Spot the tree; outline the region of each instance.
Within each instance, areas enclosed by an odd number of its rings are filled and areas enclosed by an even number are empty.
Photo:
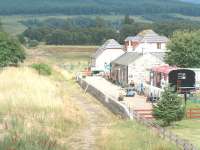
[[[27,44],[29,48],[30,47],[37,47],[39,44],[40,43],[36,40],[28,40]]]
[[[175,65],[179,67],[190,68],[190,67],[195,68],[195,67],[199,68],[200,66],[200,30],[196,30],[198,31],[178,31],[174,33],[172,37],[170,42],[168,43],[167,48],[169,51],[166,56],[166,62],[171,65]]]
[[[0,29],[2,27],[2,23],[0,19]]]
[[[169,21],[164,21],[160,22],[160,21],[153,23],[153,30],[158,33],[162,35],[164,35],[168,37],[171,37],[175,31],[180,30],[178,31],[183,30],[181,31],[186,30],[190,30],[188,31],[196,30],[200,29],[200,25],[199,23],[194,21],[191,21],[187,22],[189,21],[178,20],[174,21],[176,20],[173,20]]]
[[[106,21],[100,17],[96,17],[95,23],[97,28],[105,28],[106,26]]]
[[[124,18],[123,24],[129,24],[129,25],[134,23],[135,22],[134,19],[133,19],[128,15],[127,14]]]
[[[21,34],[17,36],[18,39],[21,44],[26,44],[26,40],[24,36]]]
[[[0,33],[0,67],[5,67],[11,65],[16,65],[20,62],[24,62],[23,61],[25,58],[25,52],[21,46],[18,41],[15,40],[10,38],[6,33]]]
[[[120,43],[123,43],[125,38],[128,36],[134,36],[143,30],[148,29],[152,29],[152,24],[146,23],[132,23],[134,24],[129,25],[131,24],[125,24],[121,27],[120,32]]]
[[[181,120],[184,116],[185,112],[185,108],[183,104],[182,98],[178,96],[178,94],[173,91],[172,88],[168,88],[170,87],[166,88],[165,89],[163,93],[162,93],[160,101],[158,102],[156,106],[153,107],[153,115],[156,119],[161,120],[162,120],[165,126],[169,126],[172,122]]]

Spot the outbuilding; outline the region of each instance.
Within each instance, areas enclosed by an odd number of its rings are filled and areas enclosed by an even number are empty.
[[[119,57],[125,53],[123,49],[123,46],[119,44],[116,40],[112,39],[108,39],[103,45],[97,49],[95,53],[92,55],[91,60],[91,70],[94,71],[99,72],[110,73],[111,69],[111,62]]]
[[[131,83],[132,82],[140,83],[149,82],[149,77],[150,71],[152,67],[157,66],[164,64],[164,53],[147,53],[145,54],[133,52],[128,52],[123,55],[115,60],[111,63],[112,65],[111,77],[114,82],[123,86]]]

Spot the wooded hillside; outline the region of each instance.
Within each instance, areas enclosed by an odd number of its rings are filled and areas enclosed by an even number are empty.
[[[178,13],[186,15],[196,16],[200,15],[200,5],[198,5],[182,2],[178,0],[133,0],[103,0],[59,0],[18,0],[12,1],[14,0],[0,0],[0,15],[23,14],[65,14],[69,15],[90,14],[121,14],[140,15],[160,13]]]

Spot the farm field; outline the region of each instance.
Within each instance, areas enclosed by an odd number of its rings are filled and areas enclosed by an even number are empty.
[[[2,92],[0,92],[0,100],[1,108],[0,112],[1,118],[1,124],[0,133],[4,138],[0,142],[0,149],[10,149],[51,150],[78,149],[91,147],[93,149],[122,149],[122,146],[128,145],[125,149],[131,148],[152,150],[159,149],[176,149],[174,145],[162,140],[146,128],[134,122],[122,120],[112,114],[90,95],[84,93],[74,81],[73,78],[75,72],[84,68],[88,64],[89,57],[96,47],[96,46],[40,46],[35,49],[27,49],[27,60],[18,68],[7,68],[1,72],[0,77],[5,80],[1,80],[0,88]],[[28,66],[33,63],[45,63],[50,65],[53,71],[51,76],[42,76]],[[107,142],[111,140],[111,144]]]

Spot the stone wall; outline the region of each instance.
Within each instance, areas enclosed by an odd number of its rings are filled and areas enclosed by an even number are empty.
[[[127,107],[119,102],[117,101],[119,100],[110,97],[99,90],[93,86],[89,84],[83,79],[81,77],[77,77],[77,81],[79,85],[83,88],[84,91],[89,93],[93,96],[98,100],[112,112],[117,115],[118,115],[122,118],[127,119],[132,119],[133,117],[132,118],[132,113],[130,113]]]

